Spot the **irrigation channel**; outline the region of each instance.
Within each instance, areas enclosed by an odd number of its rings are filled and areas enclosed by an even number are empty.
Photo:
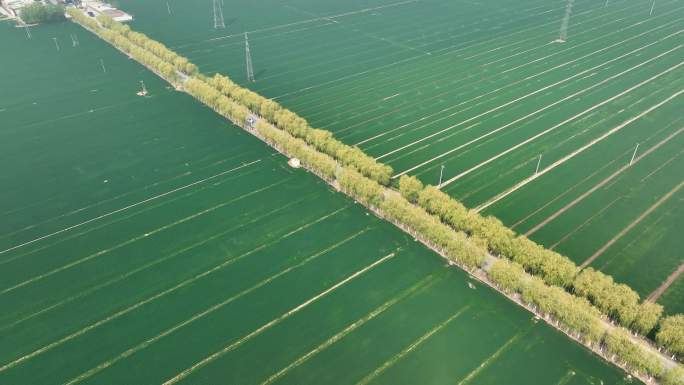
[[[493,4],[439,0],[305,3],[296,1],[273,4],[266,13],[243,1],[227,1],[222,9],[228,22],[226,29],[214,29],[206,15],[212,10],[171,0],[174,13],[170,15],[157,5],[123,0],[122,4],[137,15],[133,27],[161,41],[199,65],[203,73],[223,72],[250,89],[275,100],[307,119],[313,126],[329,130],[346,143],[359,145],[363,150],[402,173],[418,176],[425,183],[437,184],[443,165],[444,191],[471,207],[478,207],[536,241],[573,259],[579,266],[585,262],[635,289],[644,299],[658,289],[682,264],[678,231],[682,224],[681,189],[631,228],[633,222],[681,182],[684,121],[678,112],[684,108],[683,43],[684,4],[680,1],[659,1],[651,15],[651,1],[574,1],[566,43],[555,43],[566,7],[565,1],[499,1]],[[678,278],[658,300],[669,314],[684,312],[684,280]],[[257,82],[251,83],[245,79],[244,32],[249,33]],[[609,177],[629,163],[638,143],[637,161],[607,181]],[[627,228],[626,236],[610,241]]]
[[[532,381],[584,383],[629,383],[625,375],[484,286],[469,289],[467,275],[444,266],[443,260],[304,172],[292,170],[259,141],[237,129],[185,95],[166,88],[167,84],[75,24],[52,25],[33,29],[31,39],[8,23],[0,23],[2,51],[15,52],[4,61],[13,76],[2,80],[15,93],[0,93],[2,116],[2,250],[28,244],[1,254],[0,383],[160,383],[201,359],[245,337],[274,320],[279,320],[187,379],[191,382],[276,383],[451,383],[468,378],[476,383],[528,383]],[[66,39],[76,33],[81,45],[56,51],[51,38]],[[143,79],[150,93],[146,99],[134,95]],[[317,299],[284,319],[279,317],[312,299]]]

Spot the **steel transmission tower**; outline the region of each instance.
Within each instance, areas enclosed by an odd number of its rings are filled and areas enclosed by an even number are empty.
[[[248,35],[245,31],[245,52],[246,60],[247,80],[250,82],[255,82],[255,79],[253,67],[251,55],[248,38]]]
[[[225,26],[223,14],[221,4],[219,0],[213,0],[214,27],[216,29],[221,28],[225,28]]]

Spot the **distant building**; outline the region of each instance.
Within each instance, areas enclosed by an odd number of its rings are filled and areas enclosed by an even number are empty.
[[[31,4],[35,2],[32,0],[0,0],[3,8],[13,17],[17,17],[19,14],[22,8]]]
[[[82,5],[85,11],[90,14],[91,13],[96,16],[101,15],[109,16],[116,21],[120,22],[124,22],[133,20],[132,16],[120,10],[119,10],[108,4],[100,1],[95,1],[83,0]]]

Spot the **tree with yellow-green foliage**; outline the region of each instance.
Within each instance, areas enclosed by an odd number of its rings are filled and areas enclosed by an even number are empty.
[[[665,372],[662,360],[654,353],[647,350],[637,342],[632,339],[629,332],[625,328],[616,327],[607,331],[604,341],[605,347],[608,352],[617,356],[618,360],[622,362],[629,368],[639,373],[643,373],[657,378],[662,376]]]
[[[591,268],[587,268],[580,273],[574,281],[573,286],[575,293],[588,299],[606,314],[617,321],[623,326],[628,327],[632,324],[638,314],[639,306],[639,295],[631,289],[625,285],[615,284],[613,278]]]
[[[423,184],[414,176],[402,175],[399,180],[399,189],[402,196],[410,202],[413,203],[417,202],[420,193],[423,188]]]
[[[674,367],[667,370],[659,379],[661,385],[684,385],[684,369],[679,365]]]
[[[684,357],[684,315],[679,314],[667,317],[660,321],[659,330],[656,335],[656,340],[660,345],[673,354],[677,355],[680,359]]]
[[[383,198],[383,190],[381,186],[375,182],[365,177],[352,169],[341,169],[337,176],[337,180],[342,190],[354,197],[363,203],[375,206],[379,205]]]
[[[520,291],[521,289],[522,282],[526,274],[523,268],[519,264],[503,259],[496,259],[491,265],[487,271],[489,278],[507,293],[512,293]]]

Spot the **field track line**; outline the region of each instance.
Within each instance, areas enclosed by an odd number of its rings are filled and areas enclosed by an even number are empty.
[[[131,305],[126,308],[66,336],[12,361],[0,367],[0,373],[1,373],[50,350],[74,339],[94,329],[131,312],[147,304],[174,292],[222,269],[242,259],[279,242],[283,239],[291,234],[282,236],[270,242],[261,245],[253,249],[235,257],[229,259],[205,271],[183,281],[148,298]],[[300,231],[324,220],[346,209],[351,206],[345,206],[321,217],[298,228]]]
[[[138,273],[175,257],[226,235],[247,226],[257,222],[276,213],[287,209],[306,200],[310,195],[299,200],[290,202],[288,204],[280,206],[261,215],[253,217],[249,220],[210,236],[167,255],[156,259],[148,263],[109,280],[81,291],[77,294],[64,299],[35,312],[14,321],[10,324],[0,326],[0,331],[6,330],[39,315],[57,308],[93,293],[98,290],[124,280]]]
[[[371,382],[389,368],[393,366],[402,359],[435,334],[440,331],[450,323],[470,308],[470,305],[467,305],[458,310],[446,320],[440,323],[407,347],[377,368],[359,381],[356,385],[365,385]]]
[[[421,291],[432,285],[434,281],[434,276],[430,275],[384,303],[365,316],[361,318],[349,325],[344,329],[331,337],[323,343],[291,363],[262,382],[261,385],[268,385],[274,382],[291,370],[299,366],[321,352],[345,337],[352,332],[378,316],[400,301],[418,291]]]
[[[19,126],[11,127],[15,131],[20,131],[37,126],[49,123],[54,123],[63,120],[67,120],[76,117],[89,115],[93,113],[125,106],[130,105],[128,104],[142,103],[143,99],[139,99],[135,100],[122,102],[100,107],[95,108],[84,111],[74,113],[50,119],[42,120],[38,122],[29,123]],[[0,134],[5,134],[8,130],[6,131],[0,132]],[[26,103],[27,105],[30,103]]]
[[[396,255],[396,251],[377,260],[369,265],[354,273],[332,286],[306,301],[267,323],[224,348],[214,353],[174,376],[163,383],[165,385],[172,385],[182,380],[195,371],[203,367],[255,337],[293,315],[332,292],[375,267],[392,258]]]
[[[489,207],[528,184],[578,155],[637,120],[643,117],[667,103],[676,98],[684,92],[684,90],[680,90],[666,99],[611,129],[598,137],[593,139],[587,143],[563,157],[554,162],[546,168],[519,182],[512,187],[496,196],[480,206],[476,207],[475,211],[479,212]]]
[[[228,177],[212,184],[208,184],[186,192],[182,194],[178,194],[165,200],[160,201],[142,207],[138,210],[123,214],[108,221],[100,221],[92,226],[87,227],[80,231],[76,231],[57,239],[51,243],[45,242],[36,247],[30,249],[23,253],[17,253],[0,261],[0,266],[17,260],[49,249],[57,245],[65,243],[113,225],[125,222],[161,207],[167,206],[202,192],[206,189],[215,187],[225,183],[229,183],[232,179]],[[260,169],[254,169],[235,176],[237,178],[245,178]]]
[[[669,35],[617,57],[575,74],[571,76],[516,98],[505,103],[450,126],[398,148],[374,158],[378,160],[428,139],[474,120],[532,96],[561,84],[618,60],[631,55],[683,32],[684,30],[680,30],[677,32]],[[542,74],[570,64],[582,58],[577,58],[569,62],[563,63],[559,65],[521,80],[514,82],[494,90],[470,99],[457,105],[446,108],[434,114],[440,114],[453,108],[481,98],[487,95],[510,87],[516,84],[530,80]],[[464,110],[461,110],[443,117],[437,121],[448,118],[465,111],[475,106],[472,106]],[[357,143],[357,145],[362,144],[370,140],[384,135],[384,132],[369,139]],[[600,50],[594,52],[589,55],[597,54]],[[436,121],[432,121],[427,124],[434,124]],[[617,44],[623,43],[619,41]],[[426,126],[424,125],[418,129]]]
[[[643,183],[644,181],[660,171],[662,169],[666,167],[684,153],[684,149],[682,149],[665,162],[659,166],[647,175],[640,180],[640,183]]]
[[[172,190],[135,203],[88,220],[65,228],[18,245],[16,245],[0,252],[0,255],[8,252],[31,244],[51,237],[82,226],[132,208],[169,195],[174,193],[194,186],[238,170],[260,162],[261,158],[241,165],[232,169],[220,173],[180,187]]]
[[[441,187],[447,186],[476,170],[490,163],[545,135],[568,123],[569,123],[596,109],[605,105],[649,83],[654,80],[675,70],[684,65],[684,60],[675,65],[627,89],[601,102],[596,104],[581,112],[521,142],[498,154],[445,181]],[[667,51],[667,53],[682,47],[682,44],[674,49]],[[647,61],[650,61],[657,58],[653,57]],[[646,62],[637,65],[639,66],[644,65]],[[593,87],[602,83],[596,83]],[[634,67],[626,71],[631,71]]]
[[[87,256],[71,262],[42,274],[34,276],[10,287],[0,290],[0,296],[58,273],[122,248],[141,240],[179,225],[192,220],[203,215],[224,207],[282,184],[289,180],[285,179],[250,192],[200,211],[188,216],[145,233],[129,239],[112,247],[98,251]]]
[[[526,77],[522,79],[505,85],[493,90],[461,102],[455,105],[447,107],[439,111],[429,114],[418,119],[389,130],[380,133],[355,143],[355,145],[359,146],[371,141],[377,139],[393,132],[438,115],[487,96],[491,94],[496,93],[516,85],[536,78],[558,69],[562,68],[581,60],[619,45],[660,29],[665,26],[658,26],[654,28],[643,32],[639,34],[615,43],[579,57]],[[633,53],[658,43],[684,32],[684,30],[680,30],[676,32],[659,39],[631,52]],[[435,121],[431,121],[424,125],[415,129],[422,128],[437,121],[448,118],[474,107],[474,105],[464,110],[460,110],[440,118]],[[450,93],[450,90],[442,94],[436,96],[443,96]]]
[[[65,383],[67,385],[72,385],[80,382],[111,366],[116,363],[131,356],[155,343],[161,339],[190,324],[218,310],[240,298],[266,285],[280,277],[287,274],[293,270],[303,266],[322,255],[323,255],[356,238],[370,229],[366,228],[334,244],[309,256],[303,260],[276,273],[252,286],[209,308],[201,312],[196,314],[184,321],[179,323],[157,335],[148,339],[143,342],[92,368]]]
[[[89,209],[127,196],[159,185],[180,178],[191,175],[193,172],[187,171],[173,177],[144,186],[141,188],[125,192],[106,199],[91,203],[85,206],[80,207],[36,223],[31,224],[19,229],[4,234],[0,236],[0,239],[4,239],[24,231],[29,230],[43,224],[51,222]],[[47,200],[36,204],[36,205],[40,205],[57,198],[51,198]],[[21,211],[32,206],[25,207],[12,211],[14,212]],[[0,217],[11,214],[13,212],[8,212],[8,213],[0,215]]]
[[[583,269],[599,257],[611,246],[637,225],[645,218],[680,190],[684,185],[684,181],[681,182],[667,193],[629,224],[615,236],[608,241],[591,256],[580,265],[579,268]]]
[[[656,302],[662,295],[684,272],[684,262],[673,272],[672,272],[662,284],[648,296],[647,301],[652,302]]]
[[[41,221],[32,224],[20,229],[1,235],[0,240],[13,235],[59,219],[111,202],[130,195],[148,190],[155,187],[160,186],[191,175],[198,172],[240,157],[241,155],[221,159],[208,165],[204,165],[192,171],[187,170],[175,175],[165,177],[153,183],[138,187],[111,197],[94,202],[89,203],[81,207],[69,210],[69,211]],[[0,215],[0,217],[21,211],[27,208],[43,204],[57,198],[55,197],[38,203],[12,210],[11,211]],[[200,160],[195,164],[202,164],[205,160]]]
[[[468,383],[493,362],[503,353],[524,334],[526,334],[530,329],[527,331],[522,331],[518,333],[512,337],[494,353],[466,376],[465,378],[458,383],[458,385],[464,385]]]
[[[621,195],[614,199],[604,206],[598,210],[597,210],[583,222],[567,233],[556,242],[548,247],[550,250],[554,250],[558,245],[566,241],[570,237],[583,228],[588,224],[601,215],[619,201],[625,198]]]
[[[572,201],[546,218],[541,222],[525,233],[525,236],[529,237],[550,222],[554,220],[568,210],[585,199],[590,195],[630,168],[629,164],[626,164],[609,176],[601,181]],[[656,150],[684,131],[684,127],[682,127],[661,141],[644,152],[634,159],[633,165]]]

